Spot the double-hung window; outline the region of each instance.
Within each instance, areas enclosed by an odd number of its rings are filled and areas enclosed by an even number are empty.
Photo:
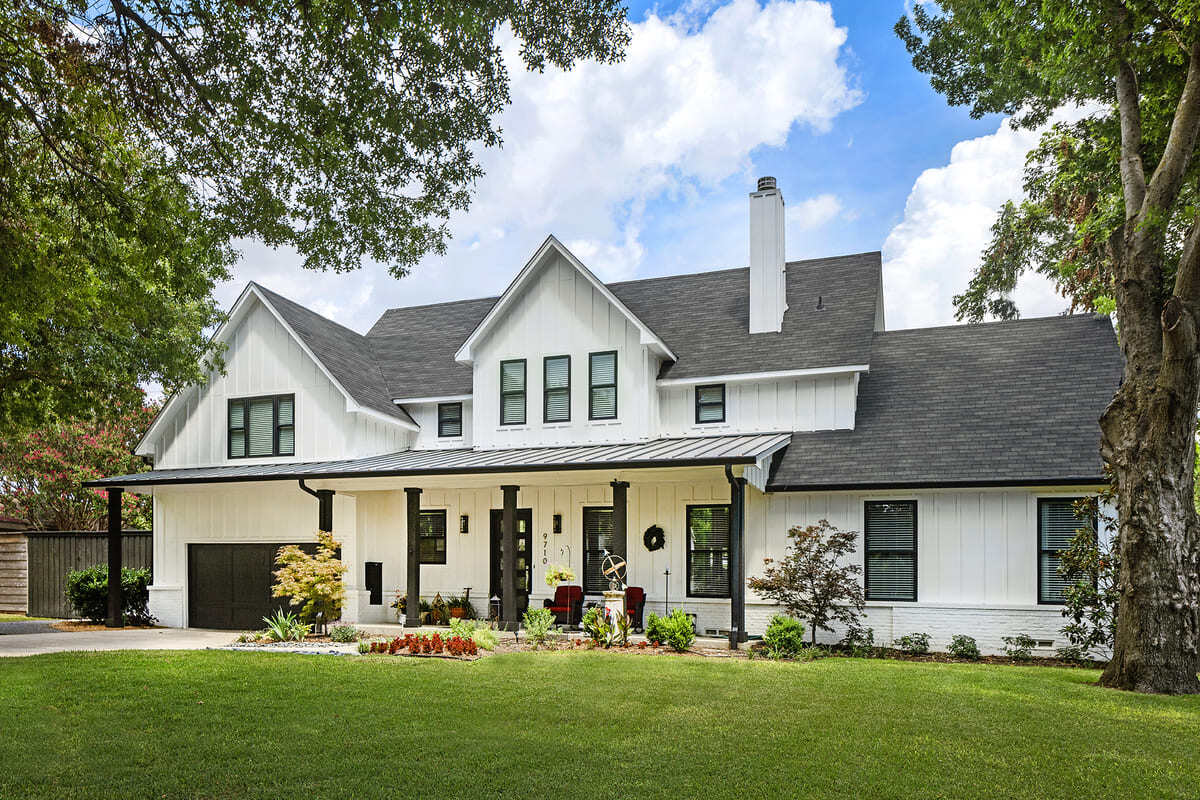
[[[624,559],[626,552],[626,543],[618,540],[613,531],[612,509],[608,507],[584,507],[583,512],[583,589],[586,594],[599,594],[609,589],[609,582],[602,574],[604,552],[614,554]]]
[[[549,423],[570,421],[570,355],[545,357],[544,361],[543,380],[544,388],[544,422]]]
[[[589,354],[589,420],[617,419],[617,351],[607,351]]]
[[[461,437],[463,432],[462,410],[463,406],[461,402],[455,403],[442,403],[438,405],[438,437]]]
[[[730,569],[730,505],[693,505],[686,508],[687,537],[687,594],[692,597],[729,598],[731,586]]]
[[[1038,498],[1038,604],[1063,604],[1065,590],[1070,584],[1069,580],[1058,572],[1061,562],[1061,551],[1068,549],[1072,540],[1080,530],[1088,530],[1096,536],[1096,521],[1092,518],[1077,516],[1074,504],[1082,498],[1072,497],[1068,498]]]
[[[917,504],[915,500],[901,501],[866,501],[864,510],[865,596],[868,601],[917,601]]]
[[[235,458],[295,455],[294,395],[283,395],[232,399],[228,401],[228,458]]]
[[[695,424],[717,423],[724,422],[726,417],[725,408],[725,384],[698,385],[695,390]]]
[[[419,519],[420,553],[420,564],[446,564],[446,512],[443,508],[439,510],[421,510]]]
[[[500,389],[501,425],[525,424],[526,420],[526,361],[522,359],[501,361]]]

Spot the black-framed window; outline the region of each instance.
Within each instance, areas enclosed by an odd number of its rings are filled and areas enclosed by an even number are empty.
[[[446,564],[446,523],[447,515],[444,509],[438,510],[421,510],[420,515],[420,564]]]
[[[686,511],[687,543],[687,594],[692,597],[727,598],[731,597],[730,556],[730,505],[688,505]]]
[[[543,375],[544,399],[544,422],[549,423],[570,421],[570,389],[571,367],[569,355],[545,357]]]
[[[583,512],[583,574],[582,583],[585,594],[599,594],[609,589],[609,582],[602,574],[604,551],[617,555],[624,559],[626,555],[626,543],[616,537],[613,531],[612,507],[584,507]]]
[[[1061,551],[1068,549],[1077,532],[1082,529],[1089,529],[1096,536],[1096,520],[1078,516],[1075,510],[1075,503],[1083,498],[1077,497],[1063,498],[1039,498],[1037,503],[1038,519],[1038,604],[1063,604],[1065,589],[1072,583],[1058,573],[1061,562]]]
[[[724,384],[696,385],[695,392],[695,423],[700,424],[724,422],[726,417],[725,403],[726,393]]]
[[[231,399],[228,402],[228,458],[235,458],[295,455],[294,394]]]
[[[458,437],[463,435],[463,405],[460,401],[453,403],[439,403],[437,409],[438,437]]]
[[[500,420],[501,425],[523,424],[526,422],[526,361],[522,359],[501,361],[500,390],[500,403],[501,407]]]
[[[867,501],[864,507],[865,596],[868,601],[917,601],[917,502],[913,500],[899,501]]]
[[[613,419],[617,418],[617,351],[589,353],[589,420]]]

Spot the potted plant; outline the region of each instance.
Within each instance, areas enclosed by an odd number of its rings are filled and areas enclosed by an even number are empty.
[[[545,579],[546,584],[552,588],[556,587],[561,583],[569,584],[574,582],[576,577],[574,571],[567,566],[555,565],[550,565],[546,573]]]

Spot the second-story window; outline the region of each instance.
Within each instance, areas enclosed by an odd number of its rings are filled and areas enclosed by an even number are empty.
[[[570,420],[570,355],[545,357],[544,362],[544,422],[566,422]]]
[[[500,393],[501,417],[500,421],[502,425],[524,424],[526,420],[526,361],[522,359],[501,361]]]
[[[697,386],[695,390],[695,420],[697,424],[714,423],[724,422],[726,417],[725,410],[725,384],[720,384]]]
[[[617,415],[617,351],[609,351],[589,354],[589,419],[594,420],[615,419]]]
[[[284,395],[231,399],[228,403],[228,458],[279,456],[292,456],[295,450],[294,395]]]
[[[463,432],[462,409],[462,402],[456,403],[442,403],[438,405],[438,437],[461,437]]]

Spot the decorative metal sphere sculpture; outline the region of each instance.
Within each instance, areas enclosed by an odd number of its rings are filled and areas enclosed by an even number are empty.
[[[611,591],[619,591],[625,587],[625,581],[627,566],[625,559],[615,554],[606,552],[605,556],[602,562],[602,576],[608,579]]]

